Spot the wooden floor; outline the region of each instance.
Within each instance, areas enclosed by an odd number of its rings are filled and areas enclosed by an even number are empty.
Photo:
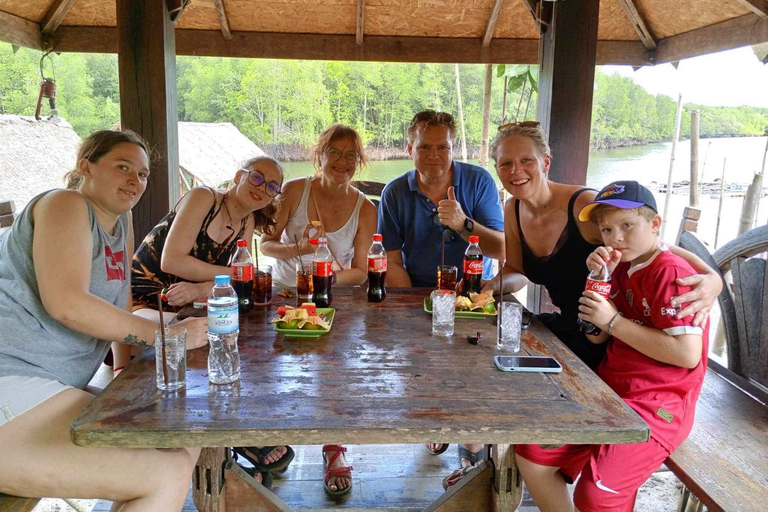
[[[286,473],[274,479],[273,492],[297,511],[306,510],[318,511],[343,509],[348,512],[358,512],[387,509],[408,512],[420,512],[443,493],[442,479],[459,465],[455,444],[440,456],[431,456],[423,445],[348,445],[347,460],[353,467],[353,490],[345,497],[334,499],[326,495],[323,488],[323,464],[320,446],[293,446],[297,455]],[[520,512],[533,512],[538,510],[527,495]],[[92,512],[108,512],[111,503],[107,501],[99,501]],[[191,492],[183,512],[196,512]]]

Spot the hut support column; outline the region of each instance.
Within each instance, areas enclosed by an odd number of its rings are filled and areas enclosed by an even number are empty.
[[[177,200],[180,192],[178,165],[178,125],[174,25],[170,19],[165,1],[147,0],[117,0],[117,31],[121,121],[122,127],[131,129],[142,135],[156,152],[156,159],[151,165],[151,176],[145,193],[133,212],[136,247]]]

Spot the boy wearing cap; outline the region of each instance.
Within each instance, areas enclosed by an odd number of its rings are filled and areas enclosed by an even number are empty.
[[[675,279],[697,273],[687,261],[668,250],[659,240],[658,235],[662,220],[651,192],[634,181],[617,181],[603,188],[593,201],[579,212],[580,221],[590,220],[598,225],[605,245],[596,249],[587,259],[587,266],[595,271],[606,265],[612,277],[611,302],[592,291],[585,291],[581,301],[579,317],[603,329],[599,336],[588,336],[593,343],[609,343],[606,355],[597,370],[599,376],[646,421],[652,433],[648,443],[609,445],[569,445],[549,450],[533,445],[519,445],[516,451],[519,468],[533,499],[542,511],[576,510],[581,512],[604,511],[632,511],[638,489],[689,434],[693,423],[695,406],[704,379],[707,361],[709,320],[703,328],[694,326],[692,316],[676,319],[677,308],[672,307],[671,299],[689,290],[675,283]],[[581,477],[575,490],[572,503],[566,488],[581,472]]]

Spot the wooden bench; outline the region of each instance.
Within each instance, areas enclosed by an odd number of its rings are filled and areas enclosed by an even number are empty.
[[[33,510],[40,500],[37,498],[23,498],[5,495],[0,492],[0,512],[29,512]]]
[[[753,256],[768,250],[768,225],[745,233],[711,254],[693,233],[682,232],[679,245],[696,254],[721,273],[727,283],[718,299],[728,352],[728,369],[711,359],[697,408],[693,430],[687,440],[667,459],[666,464],[686,487],[679,503],[678,512],[700,511],[704,505],[711,512],[724,511],[755,512],[768,510],[768,399],[768,314],[763,314],[768,303],[768,276],[765,258]]]

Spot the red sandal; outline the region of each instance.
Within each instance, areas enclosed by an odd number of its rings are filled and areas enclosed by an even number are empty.
[[[347,451],[347,449],[341,445],[324,445],[322,448],[323,458],[325,465],[325,473],[324,484],[325,492],[330,496],[336,497],[344,495],[350,492],[352,488],[352,482],[346,487],[335,491],[329,488],[328,483],[330,478],[339,476],[352,478],[351,477],[352,466],[330,469],[329,468],[341,454]],[[330,460],[326,460],[326,452],[335,452],[330,458]]]

